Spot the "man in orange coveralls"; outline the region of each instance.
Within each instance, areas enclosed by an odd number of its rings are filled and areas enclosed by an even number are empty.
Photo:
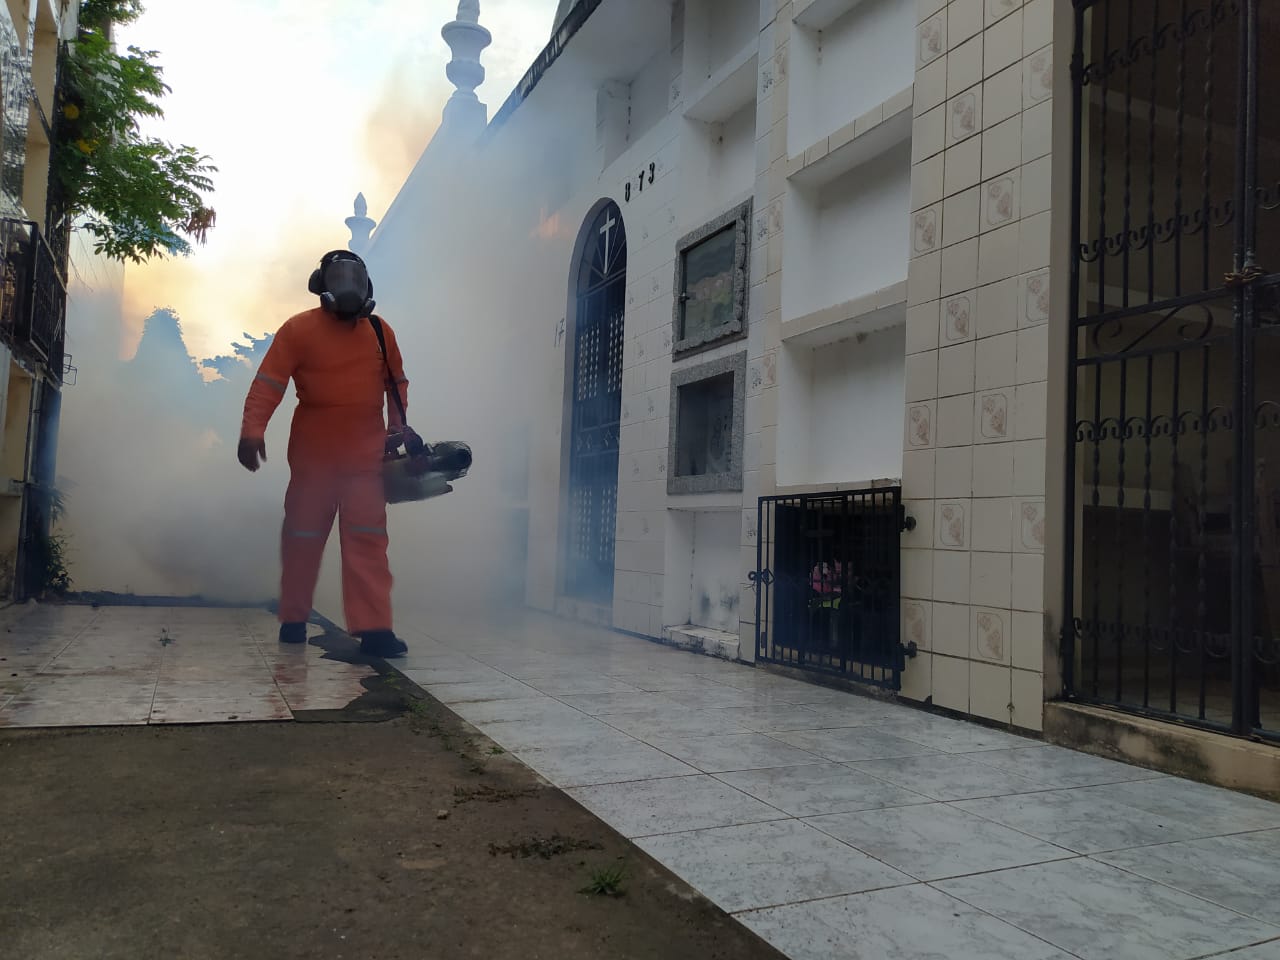
[[[322,305],[289,318],[277,332],[247,396],[238,451],[239,462],[253,472],[266,460],[264,430],[293,378],[299,401],[292,424],[288,452],[291,477],[286,497],[282,541],[283,566],[279,612],[281,643],[304,643],[323,552],[336,514],[339,518],[344,606],[349,633],[361,639],[361,651],[371,656],[402,656],[408,647],[392,633],[391,576],[387,556],[386,506],[381,475],[382,455],[404,444],[409,452],[421,449],[422,440],[403,423],[396,403],[389,403],[389,428],[383,422],[383,405],[394,386],[407,406],[407,383],[394,331],[382,322],[386,351],[385,360],[371,318],[373,287],[362,259],[347,250],[328,252],[310,277],[309,290],[320,297]]]

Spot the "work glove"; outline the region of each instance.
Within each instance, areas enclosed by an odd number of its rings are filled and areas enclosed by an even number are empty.
[[[424,450],[425,444],[419,435],[409,426],[388,428],[384,450],[385,456],[394,456],[402,445],[409,457],[416,457]]]
[[[237,454],[239,463],[251,472],[256,472],[260,468],[259,457],[263,463],[267,460],[265,438],[254,439],[242,436],[239,441]]]
[[[411,428],[407,426],[403,430],[404,445],[407,454],[411,457],[416,457],[423,453],[426,445],[420,436]]]

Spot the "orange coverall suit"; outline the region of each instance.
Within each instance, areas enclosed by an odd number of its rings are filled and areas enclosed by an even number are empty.
[[[291,317],[277,332],[246,399],[241,437],[260,440],[292,377],[299,401],[292,423],[288,451],[291,477],[286,496],[282,541],[282,574],[279,619],[282,623],[303,623],[309,619],[325,545],[336,514],[339,518],[344,606],[349,634],[392,629],[391,592],[392,580],[387,557],[386,507],[381,471],[386,435],[382,405],[390,396],[386,367],[370,320],[344,321],[318,307]],[[407,384],[400,352],[392,328],[382,321],[390,369],[403,403],[407,406]],[[392,403],[389,414],[393,427],[401,427],[399,412]]]

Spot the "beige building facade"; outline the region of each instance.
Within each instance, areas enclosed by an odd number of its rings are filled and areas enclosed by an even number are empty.
[[[0,294],[0,414],[4,426],[0,455],[0,596],[23,598],[41,593],[52,517],[55,508],[54,467],[61,388],[69,370],[64,348],[69,231],[49,225],[50,210],[57,204],[50,193],[51,144],[59,64],[65,42],[74,36],[79,5],[65,0],[9,0],[0,11],[0,92],[3,98],[3,156],[0,163],[0,240],[3,247],[4,284]]]
[[[405,274],[437,276],[445,313],[485,318],[457,340],[524,399],[485,399],[509,429],[492,495],[506,526],[491,535],[522,570],[512,586],[529,605],[730,658],[776,664],[892,691],[902,699],[1115,752],[1177,753],[1167,743],[1190,737],[1202,768],[1241,748],[1275,785],[1280,706],[1269,592],[1277,481],[1268,453],[1276,193],[1280,138],[1258,92],[1276,85],[1259,52],[1277,37],[1275,15],[1264,4],[1022,0],[657,0],[562,3],[552,41],[492,119],[474,94],[487,35],[474,2],[459,5],[449,76],[460,86],[442,127],[366,247],[375,276],[391,276],[387,303],[412,302]],[[409,353],[448,338],[437,330],[405,334]],[[486,280],[473,280],[477,251],[484,251]]]

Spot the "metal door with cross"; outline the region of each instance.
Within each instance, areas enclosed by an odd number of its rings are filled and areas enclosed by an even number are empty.
[[[617,205],[609,202],[587,225],[585,246],[578,269],[569,455],[569,481],[564,594],[604,605],[612,602],[618,470],[618,447],[622,386],[627,246],[622,217]]]
[[[1074,0],[1073,105],[1073,246],[1069,351],[1064,604],[1072,615],[1063,634],[1064,678],[1069,697],[1244,736],[1280,738],[1280,278],[1280,113],[1269,97],[1280,89],[1280,4],[1258,0]],[[1047,283],[1026,292],[1048,304]]]

